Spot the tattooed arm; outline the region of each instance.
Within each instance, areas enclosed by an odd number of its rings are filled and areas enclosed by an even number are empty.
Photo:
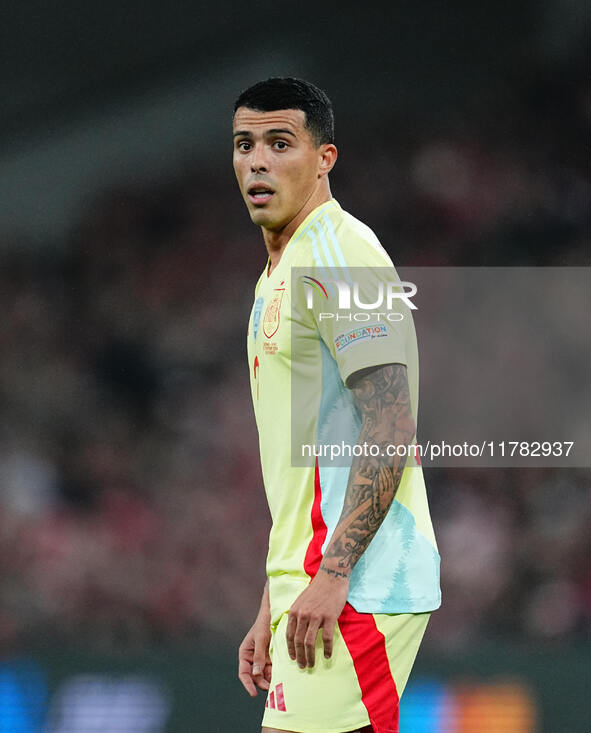
[[[310,584],[290,608],[287,631],[287,644],[291,658],[296,659],[300,667],[315,666],[315,643],[318,630],[322,628],[325,657],[331,656],[334,627],[346,601],[351,571],[377,532],[394,499],[406,460],[406,455],[387,456],[387,445],[409,445],[414,438],[415,426],[411,411],[406,366],[398,364],[390,364],[360,371],[349,380],[356,404],[362,415],[362,426],[358,444],[379,447],[379,456],[359,455],[352,463],[341,516],[325,552],[319,571]]]
[[[348,578],[355,564],[367,547],[384,519],[394,499],[406,460],[406,455],[387,456],[387,450],[389,445],[409,445],[414,438],[415,426],[411,411],[406,369],[405,365],[392,364],[357,372],[350,386],[363,421],[358,443],[379,447],[379,456],[361,455],[355,458],[352,464],[341,517],[324,555],[319,571]]]

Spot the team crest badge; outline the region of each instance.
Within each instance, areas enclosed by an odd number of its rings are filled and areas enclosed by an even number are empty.
[[[278,330],[280,323],[280,311],[285,288],[277,288],[274,293],[265,311],[263,322],[263,331],[266,338],[271,338]]]

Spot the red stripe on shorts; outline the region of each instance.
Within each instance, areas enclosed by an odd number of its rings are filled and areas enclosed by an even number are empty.
[[[277,710],[286,712],[286,708],[283,690],[283,684],[279,683],[276,687],[276,692]]]
[[[394,680],[392,676],[387,656],[384,636],[377,627],[373,615],[368,613],[359,613],[347,602],[339,618],[339,627],[354,664],[362,694],[362,700],[367,710],[372,727],[376,733],[398,733],[399,698]]]
[[[322,559],[322,546],[326,538],[327,532],[327,528],[321,513],[321,505],[322,493],[319,474],[318,459],[316,458],[314,481],[314,499],[311,511],[311,522],[313,530],[313,536],[308,546],[304,560],[304,570],[312,579],[317,572]]]

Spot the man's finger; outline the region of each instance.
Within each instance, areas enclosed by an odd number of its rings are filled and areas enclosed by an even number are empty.
[[[306,664],[306,652],[304,644],[304,640],[306,635],[309,623],[309,618],[300,616],[297,620],[297,625],[294,636],[294,641],[296,658],[299,668],[305,668]]]
[[[269,689],[269,680],[266,679],[265,672],[266,661],[265,654],[256,652],[252,668],[252,678],[255,685],[261,689],[265,690]]]
[[[290,613],[288,616],[288,620],[286,632],[286,638],[289,657],[293,660],[297,659],[296,658],[295,642],[294,639],[297,626],[297,616]]]
[[[262,675],[266,663],[265,652],[257,650],[254,655],[252,667],[252,673],[253,677],[256,677]]]
[[[323,642],[324,648],[324,655],[327,659],[332,656],[333,646],[333,642],[335,623],[337,623],[333,621],[331,622],[325,622],[323,626],[322,635]]]
[[[304,638],[304,645],[307,667],[314,667],[315,661],[315,650],[316,640],[321,620],[319,619],[311,619]]]
[[[263,672],[259,672],[261,673],[253,674],[252,678],[255,685],[262,690],[268,690],[270,686],[270,680],[267,679]]]
[[[250,663],[242,658],[239,664],[239,668],[238,677],[246,690],[251,697],[257,697],[257,691],[252,678],[251,673],[252,669]]]
[[[240,646],[238,650],[238,655],[239,661],[245,659],[251,663],[253,658],[254,652],[254,645],[252,644],[243,642]]]

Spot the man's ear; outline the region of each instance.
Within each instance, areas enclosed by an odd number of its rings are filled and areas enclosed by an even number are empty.
[[[338,156],[338,152],[336,146],[331,143],[326,143],[320,146],[319,151],[320,156],[318,173],[319,177],[326,175],[331,171],[335,164]]]

